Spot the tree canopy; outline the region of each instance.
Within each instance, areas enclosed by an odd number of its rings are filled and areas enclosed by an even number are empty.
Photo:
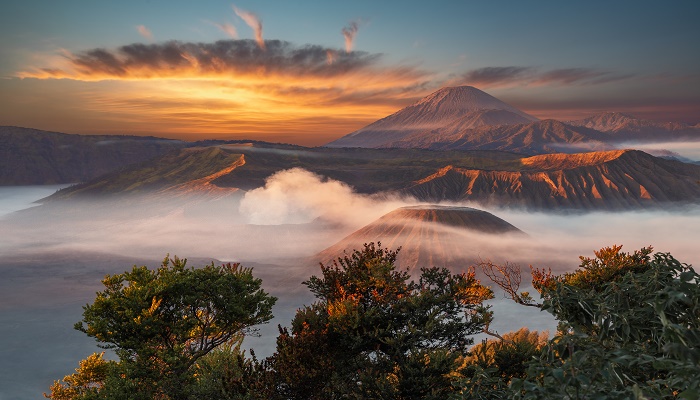
[[[120,361],[114,365],[99,392],[107,398],[117,398],[131,392],[127,397],[153,398],[157,397],[178,399],[185,398],[188,386],[193,380],[193,364],[219,346],[238,338],[241,334],[253,332],[254,326],[265,322],[272,318],[271,310],[276,300],[261,289],[261,280],[253,277],[251,269],[242,268],[239,264],[209,265],[202,268],[187,268],[185,259],[166,257],[161,266],[155,270],[136,266],[130,271],[103,278],[104,290],[98,293],[94,303],[84,306],[83,321],[76,324],[75,328],[96,339],[102,347],[114,350]],[[57,398],[53,389],[50,398]],[[67,381],[67,387],[73,385]]]
[[[292,322],[291,330],[281,329],[272,363],[283,398],[442,398],[453,389],[450,373],[456,373],[458,359],[466,354],[469,345],[473,343],[472,335],[482,330],[487,309],[481,303],[492,296],[491,290],[479,283],[472,271],[454,275],[444,268],[423,268],[418,281],[410,280],[408,272],[399,270],[395,264],[397,253],[371,243],[329,265],[321,265],[321,277],[313,276],[305,283],[316,296],[316,302],[299,310]]]

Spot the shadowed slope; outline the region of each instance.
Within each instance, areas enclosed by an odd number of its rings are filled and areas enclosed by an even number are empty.
[[[108,135],[77,135],[43,131],[34,129],[6,126],[0,126],[0,185],[30,185],[83,182],[125,166],[142,162],[176,149],[183,147],[187,144],[181,141],[151,137]]]

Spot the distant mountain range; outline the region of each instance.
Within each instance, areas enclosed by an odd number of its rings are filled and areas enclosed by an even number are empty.
[[[484,247],[488,240],[477,242],[479,238],[498,235],[501,240],[492,242],[489,246],[494,254],[498,252],[499,243],[503,246],[503,235],[508,234],[519,237],[526,236],[520,229],[488,212],[468,207],[458,207],[434,205],[423,205],[396,209],[353,233],[316,255],[315,260],[328,265],[339,257],[352,254],[353,250],[362,248],[363,243],[380,241],[383,246],[393,249],[401,248],[397,261],[399,265],[412,270],[420,266],[430,266],[435,265],[456,267],[474,265],[481,258],[488,257],[488,252]]]
[[[186,143],[181,141],[151,137],[108,135],[76,135],[7,126],[0,126],[0,185],[20,185],[68,183],[82,182],[129,165],[145,161],[173,150],[185,147]]]
[[[512,153],[491,151],[437,151],[413,149],[377,149],[307,148],[290,146],[227,144],[223,143],[184,149],[155,159],[145,164],[133,166],[61,191],[49,198],[53,200],[69,198],[136,193],[165,194],[169,197],[191,192],[228,193],[247,190],[263,186],[266,178],[279,171],[295,167],[302,168],[326,177],[347,183],[362,193],[383,193],[408,196],[427,202],[452,201],[470,201],[536,209],[627,209],[675,203],[697,202],[700,198],[700,166],[655,157],[641,151],[625,150],[571,154],[554,154],[526,157]]]
[[[637,119],[629,115],[617,113],[605,113],[579,121],[561,122],[553,120],[541,121],[473,87],[461,86],[441,89],[413,104],[367,126],[329,143],[326,147],[401,148],[418,148],[462,150],[473,150],[482,149],[512,151],[531,155],[558,152],[572,153],[584,151],[612,149],[614,144],[624,142],[663,142],[683,140],[700,141],[700,127],[679,123],[662,123]]]

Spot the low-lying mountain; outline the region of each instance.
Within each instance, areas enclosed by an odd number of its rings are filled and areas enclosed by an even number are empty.
[[[158,158],[149,162],[139,164],[123,170],[104,175],[93,180],[64,189],[55,194],[51,198],[66,198],[78,196],[100,196],[114,194],[139,194],[159,192],[167,192],[173,194],[182,194],[194,192],[206,193],[228,191],[221,187],[210,184],[217,178],[228,173],[245,163],[243,155],[221,146],[185,148]]]
[[[476,263],[482,258],[488,258],[498,251],[499,244],[505,247],[504,235],[510,235],[520,239],[525,236],[523,232],[509,223],[488,212],[467,207],[453,207],[434,205],[422,205],[396,209],[360,229],[318,254],[315,259],[325,264],[330,264],[339,257],[351,254],[354,249],[360,249],[364,243],[381,241],[382,246],[392,249],[401,248],[397,262],[403,268],[413,270],[417,267],[444,266],[457,268],[461,267],[465,268]]]
[[[292,168],[302,168],[328,178],[347,183],[360,193],[390,193],[414,197],[422,201],[475,201],[503,206],[516,206],[531,209],[625,209],[660,206],[665,204],[698,202],[700,198],[700,166],[655,157],[640,151],[626,150],[572,154],[555,154],[526,157],[511,153],[492,151],[437,151],[413,149],[338,149],[226,143],[214,144],[207,147],[201,146],[187,149],[60,191],[49,199],[55,199],[93,195],[145,192],[173,195],[180,193],[228,193],[253,189],[265,185],[265,179],[277,172]]]
[[[76,135],[7,126],[0,126],[0,185],[35,185],[82,182],[116,170],[122,167],[151,159],[175,149],[185,147],[185,142],[149,137],[106,135]]]
[[[644,142],[653,141],[657,142],[689,140],[700,141],[700,127],[677,122],[661,122],[639,119],[631,115],[617,112],[605,112],[585,119],[567,122],[571,125],[590,128],[598,131],[610,133],[610,140],[617,141],[635,141]]]
[[[538,121],[536,118],[517,109],[476,88],[468,86],[443,88],[404,108],[359,130],[327,144],[326,147],[363,147],[367,148],[388,147],[390,143],[404,141],[410,136],[418,134],[429,135],[436,129],[452,129],[447,133],[455,133],[459,130],[476,127]]]

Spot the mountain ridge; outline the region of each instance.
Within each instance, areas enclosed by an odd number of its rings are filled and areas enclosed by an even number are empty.
[[[487,151],[456,152],[407,149],[346,149],[312,148],[297,150],[220,145],[181,150],[179,154],[164,156],[142,166],[137,166],[60,191],[53,199],[83,196],[148,192],[169,194],[207,192],[223,194],[249,190],[264,186],[267,178],[283,170],[302,168],[326,178],[340,181],[352,186],[358,193],[409,196],[425,202],[473,201],[500,206],[514,206],[532,209],[631,209],[643,207],[655,207],[671,203],[690,203],[700,201],[700,166],[660,158],[635,150],[622,150],[568,154],[549,154],[526,157],[510,153]],[[182,171],[187,166],[197,167],[183,177]]]
[[[187,145],[182,141],[152,137],[109,135],[77,135],[11,126],[0,126],[0,185],[19,185],[73,183],[89,180],[126,166],[146,161]]]

